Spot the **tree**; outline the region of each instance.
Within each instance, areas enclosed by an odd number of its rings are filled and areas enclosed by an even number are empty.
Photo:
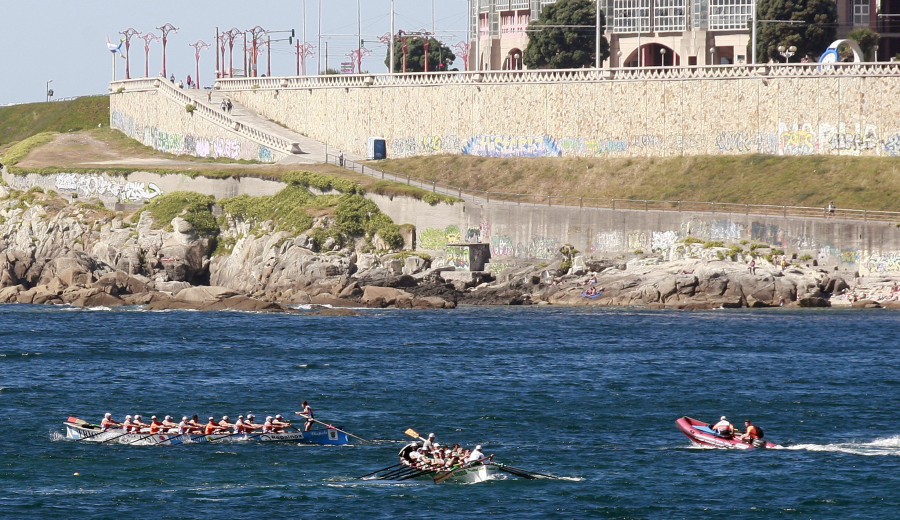
[[[425,72],[425,39],[420,36],[395,37],[394,48],[394,72],[403,72],[403,37],[407,41],[406,72]],[[434,38],[429,38],[428,61],[428,72],[435,72],[446,71],[457,58],[451,49],[442,42]],[[390,48],[388,49],[384,63],[387,67],[390,63]]]
[[[556,3],[546,6],[538,19],[529,25],[529,42],[524,52],[523,59],[526,66],[531,69],[542,68],[561,69],[578,68],[595,65],[596,29],[597,15],[595,1],[589,0],[560,0]],[[605,37],[601,37],[600,46],[600,62],[609,58],[609,44]],[[600,32],[605,29],[605,15],[600,9]],[[564,26],[557,28],[545,27],[554,25]]]
[[[877,45],[881,35],[867,27],[857,27],[850,31],[847,38],[857,42],[864,55],[864,59],[868,61],[873,61],[874,56],[872,56],[872,52],[875,46]]]
[[[757,61],[762,63],[772,60],[778,62],[784,59],[778,52],[778,46],[793,46],[797,48],[796,54],[801,57],[808,55],[816,61],[819,57],[836,38],[837,16],[836,2],[832,0],[759,0],[757,6],[758,27],[757,32]]]

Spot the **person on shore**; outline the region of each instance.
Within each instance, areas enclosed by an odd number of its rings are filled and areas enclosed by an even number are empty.
[[[835,211],[835,206],[833,201],[830,201],[827,206],[826,211],[827,209],[827,216],[832,217],[834,217]]]
[[[720,421],[711,427],[718,435],[727,438],[731,438],[734,433],[734,428],[732,424],[727,420],[726,416],[721,416]]]
[[[111,413],[107,412],[104,417],[101,421],[101,425],[100,426],[101,432],[105,432],[110,430],[112,428],[121,426],[121,424],[115,421]]]
[[[339,166],[343,167],[344,165],[344,152],[341,150],[339,153],[338,157],[339,161]]]
[[[781,272],[783,273],[785,270],[788,264],[786,259],[786,255],[783,255],[781,258],[780,267],[781,265]]]
[[[756,264],[755,259],[751,258],[751,259],[749,263],[749,272],[751,275],[755,274],[756,270]]]
[[[299,414],[297,415],[305,416],[307,419],[304,425],[304,431],[310,431],[311,427],[314,422],[314,414],[313,410],[306,400],[301,402],[302,410],[295,413]]]

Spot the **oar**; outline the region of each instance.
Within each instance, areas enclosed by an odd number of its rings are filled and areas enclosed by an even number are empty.
[[[99,443],[107,443],[129,434],[131,432],[125,432],[121,434],[114,437],[113,437],[99,441]]]
[[[340,429],[332,425],[325,423],[300,412],[294,412],[299,416],[307,418],[307,419],[320,424],[328,428],[336,430],[349,436],[357,439],[363,442],[369,443],[370,441],[362,438]]]
[[[369,473],[358,477],[358,479],[362,479],[376,474],[377,473],[391,469],[402,465],[402,463],[398,463]]]
[[[414,473],[421,470],[418,468],[408,466],[404,466],[403,468],[389,472],[389,473],[382,475],[377,478],[387,480],[391,480],[404,475]]]
[[[151,433],[144,436],[134,440],[128,443],[129,444],[133,444],[135,443],[151,437],[157,434],[158,433]]]
[[[502,471],[521,477],[531,480],[537,479],[538,477],[530,474],[514,470],[510,468],[505,467],[499,464],[495,465]]]
[[[492,463],[498,466],[502,470],[513,470],[508,472],[516,471],[524,474],[520,475],[526,478],[525,474],[532,476],[534,478],[542,477],[552,479],[559,479],[560,477],[555,476],[532,471],[520,468],[509,466],[505,464],[499,463]]]
[[[396,479],[398,481],[402,481],[418,477],[427,473],[434,472],[434,470],[419,470],[411,473],[412,474],[405,475],[401,477]]]
[[[409,436],[418,440],[425,442],[427,440],[422,437],[414,430],[412,428],[408,428],[404,433]]]

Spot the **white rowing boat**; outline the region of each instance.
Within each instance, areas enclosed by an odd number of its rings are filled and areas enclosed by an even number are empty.
[[[176,445],[200,443],[270,442],[293,442],[323,445],[339,445],[350,444],[347,435],[335,429],[325,429],[280,433],[262,433],[216,434],[206,435],[202,434],[138,433],[126,433],[121,429],[114,429],[103,431],[94,425],[65,421],[66,438],[85,442],[119,444],[175,446]]]

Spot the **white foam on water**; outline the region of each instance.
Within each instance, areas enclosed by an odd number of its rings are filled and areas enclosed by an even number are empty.
[[[836,452],[867,456],[900,456],[900,435],[864,442],[854,442],[827,444],[801,444],[785,447],[782,449],[797,450],[802,450],[820,452]]]

